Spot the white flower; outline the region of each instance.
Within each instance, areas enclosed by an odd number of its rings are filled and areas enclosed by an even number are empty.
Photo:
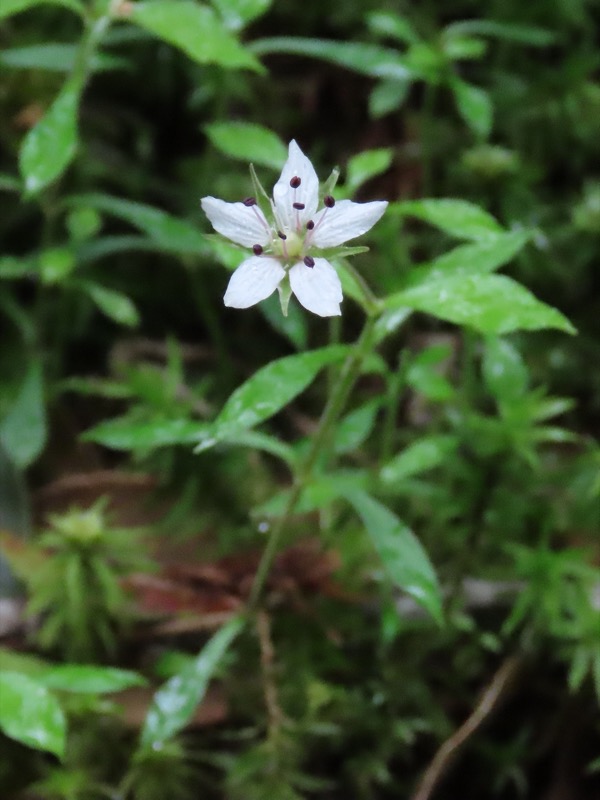
[[[252,248],[253,255],[242,262],[232,275],[224,297],[225,306],[246,308],[266,299],[278,288],[282,299],[282,307],[286,309],[290,289],[305,308],[321,317],[340,315],[342,292],[339,276],[327,259],[319,255],[319,249],[336,247],[368,231],[382,216],[387,206],[385,200],[359,204],[346,199],[336,203],[331,194],[323,197],[323,208],[319,209],[319,184],[315,169],[294,140],[289,143],[289,154],[279,179],[274,187],[271,205],[272,219],[268,219],[252,196],[241,202],[229,203],[213,197],[204,197],[200,203],[215,230],[235,243]]]

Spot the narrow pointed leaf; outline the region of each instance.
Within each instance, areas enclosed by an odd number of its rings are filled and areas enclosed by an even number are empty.
[[[167,42],[181,50],[191,59],[202,64],[212,63],[231,68],[250,68],[261,72],[263,68],[260,63],[226,28],[211,8],[196,3],[191,0],[149,0],[133,4],[130,20]]]
[[[0,674],[0,729],[8,736],[29,747],[50,752],[60,757],[64,755],[66,730],[66,721],[57,699],[40,683],[18,672],[5,671]]]
[[[347,494],[346,498],[361,518],[368,534],[381,559],[384,568],[392,582],[408,594],[432,615],[436,621],[442,622],[442,597],[436,574],[424,549],[412,531],[392,512],[365,492],[357,490]]]
[[[68,206],[90,208],[112,215],[129,223],[145,233],[165,251],[206,255],[209,251],[209,246],[200,232],[191,222],[177,217],[153,206],[98,193],[71,196],[67,200]]]
[[[186,726],[205,694],[210,680],[219,666],[227,650],[244,625],[244,620],[238,616],[228,622],[212,637],[192,663],[186,665],[182,671],[172,677],[155,695],[145,721],[141,735],[141,745],[147,747],[158,748],[178,733]]]
[[[77,111],[83,84],[80,79],[70,78],[64,85],[61,91],[43,117],[27,134],[22,145],[19,158],[20,171],[24,179],[27,192],[36,193],[51,183],[63,173],[75,155],[77,144]]]
[[[250,46],[253,53],[260,55],[275,53],[286,53],[321,59],[369,76],[402,79],[414,76],[412,72],[407,66],[403,58],[394,50],[376,45],[353,42],[338,42],[331,40],[286,36],[255,40]]]
[[[309,385],[323,367],[334,363],[345,357],[350,349],[346,346],[335,345],[283,358],[274,361],[259,370],[230,396],[215,422],[215,429],[230,437],[237,431],[247,430],[272,416],[283,408]]]
[[[402,202],[390,206],[390,211],[416,217],[439,228],[449,234],[456,237],[478,241],[488,239],[504,232],[497,220],[478,206],[466,201],[448,198],[428,199]]]
[[[554,328],[575,334],[575,329],[566,317],[557,310],[539,301],[524,287],[507,277],[499,275],[453,277],[414,287],[388,297],[384,304],[389,308],[412,308],[460,325],[467,325],[483,333],[502,334],[517,330],[533,330],[547,328]]]
[[[138,673],[129,670],[91,665],[71,664],[63,664],[47,668],[39,672],[36,679],[48,688],[63,691],[81,693],[98,694],[118,692],[131,687],[146,685],[147,681]]]
[[[493,236],[482,241],[460,245],[430,262],[416,267],[410,272],[407,278],[407,283],[411,287],[455,276],[479,275],[492,272],[511,261],[531,238],[531,231],[511,231]]]
[[[457,108],[462,118],[473,132],[483,139],[488,137],[492,128],[493,110],[489,94],[485,90],[456,78],[451,84]]]
[[[47,427],[43,391],[43,381],[41,367],[39,361],[32,361],[17,397],[11,409],[0,425],[0,440],[14,463],[22,469],[33,463],[45,445],[47,433]]]
[[[287,158],[287,147],[275,133],[268,129],[255,123],[240,122],[217,122],[205,125],[204,130],[215,147],[228,156],[245,161],[265,166],[280,171]]]

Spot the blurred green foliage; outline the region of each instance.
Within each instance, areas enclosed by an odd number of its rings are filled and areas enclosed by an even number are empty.
[[[0,758],[0,783],[9,796],[89,800],[99,798],[382,798],[414,795],[435,754],[495,686],[504,663],[520,663],[514,696],[506,690],[506,710],[457,749],[457,767],[439,776],[449,797],[537,797],[562,782],[583,800],[597,793],[600,628],[598,621],[600,498],[599,240],[600,92],[597,45],[600,9],[595,0],[394,3],[243,0],[2,0],[0,11],[0,431],[0,591],[15,594],[10,566],[27,593],[31,649],[49,654],[54,663],[8,648],[0,652],[0,724],[7,755]],[[275,181],[294,137],[323,177],[341,167],[337,198],[390,200],[389,210],[362,246],[335,259],[345,294],[343,319],[318,320],[292,301],[286,318],[272,298],[245,312],[225,310],[221,300],[230,271],[245,257],[237,247],[214,236],[198,205],[205,194],[236,201]],[[173,669],[129,635],[136,616],[122,581],[161,561],[146,539],[113,523],[102,502],[31,526],[28,494],[62,473],[83,441],[90,466],[152,473],[172,509],[152,531],[157,541],[196,541],[198,530],[209,531],[208,554],[244,556],[250,545],[267,552],[248,607],[213,634],[166,643]],[[284,603],[270,584],[270,541],[290,545],[310,535],[339,557],[334,590],[298,591]],[[124,726],[117,693],[145,683],[141,673],[167,680],[150,702],[138,737]],[[215,676],[230,699],[228,715],[219,727],[191,731],[186,726]],[[583,745],[574,753],[565,730]]]

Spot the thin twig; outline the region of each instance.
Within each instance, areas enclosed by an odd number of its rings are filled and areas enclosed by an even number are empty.
[[[458,730],[441,745],[425,772],[412,800],[430,800],[433,793],[467,742],[486,721],[495,713],[511,691],[517,678],[523,667],[523,659],[517,656],[513,656],[506,659],[494,675],[489,685],[484,691],[480,700],[472,713]]]
[[[270,618],[267,612],[263,610],[258,610],[256,620],[257,630],[260,648],[260,653],[263,688],[268,720],[269,741],[276,742],[279,737],[283,721],[283,714],[279,702],[275,671],[275,654],[272,642],[271,633]]]

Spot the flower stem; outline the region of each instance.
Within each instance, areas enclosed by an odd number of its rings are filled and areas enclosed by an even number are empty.
[[[364,360],[373,348],[375,316],[369,316],[355,345],[345,360],[340,372],[338,380],[323,411],[310,448],[296,475],[294,482],[281,515],[274,525],[257,570],[249,598],[249,609],[254,609],[258,606],[271,567],[278,550],[282,535],[294,511],[302,492],[312,475],[313,470],[321,454],[327,445],[332,429],[343,410],[349,395],[359,375]]]

